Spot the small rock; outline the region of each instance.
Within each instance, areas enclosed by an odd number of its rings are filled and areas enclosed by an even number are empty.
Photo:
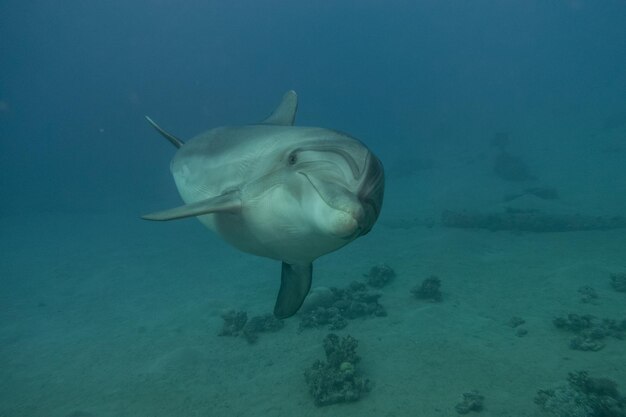
[[[299,312],[300,314],[304,314],[314,310],[319,307],[327,308],[331,306],[335,301],[335,296],[333,292],[330,288],[326,287],[316,287],[308,294]]]
[[[417,299],[425,299],[437,302],[440,302],[442,299],[442,294],[440,289],[441,285],[441,281],[438,277],[433,275],[426,279],[419,285],[413,288],[411,291]]]
[[[589,286],[583,286],[578,289],[578,293],[582,295],[581,296],[580,301],[584,303],[590,303],[595,304],[598,298],[597,291],[596,293],[595,289]]]
[[[620,292],[626,292],[626,273],[618,273],[614,274],[611,274],[611,285],[614,289],[615,291]]]
[[[522,318],[518,316],[514,316],[509,320],[508,325],[511,327],[515,328],[525,323],[525,320]]]
[[[480,412],[483,408],[484,397],[477,391],[474,390],[463,394],[463,401],[459,403],[455,406],[455,410],[460,414],[467,414],[472,411]]]
[[[522,337],[528,334],[528,330],[520,327],[516,330],[515,335],[518,337]]]
[[[570,341],[570,348],[574,350],[587,351],[598,351],[604,348],[605,344],[601,341],[586,337],[581,336],[577,336]]]

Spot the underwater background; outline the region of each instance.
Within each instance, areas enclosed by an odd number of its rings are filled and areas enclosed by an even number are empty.
[[[486,1],[172,1],[6,1],[0,8],[0,416],[85,417],[136,416],[454,416],[626,416],[626,8],[624,0]],[[381,216],[370,234],[315,262],[314,293],[329,296],[300,315],[250,334],[232,318],[248,316],[248,324],[272,311],[279,282],[279,263],[236,251],[193,219],[157,224],[140,220],[141,214],[182,204],[168,168],[175,150],[144,121],[145,114],[184,140],[216,126],[254,123],[268,116],[288,89],[299,92],[297,125],[340,129],[360,139],[378,155],[386,168],[386,194]],[[324,348],[339,346],[345,356],[334,370]],[[327,334],[335,333],[344,345],[333,344]]]

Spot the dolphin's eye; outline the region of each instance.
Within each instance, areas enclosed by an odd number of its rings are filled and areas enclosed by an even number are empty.
[[[287,161],[290,166],[292,166],[296,164],[297,160],[297,156],[295,152],[293,153],[291,153],[288,157],[288,161]]]

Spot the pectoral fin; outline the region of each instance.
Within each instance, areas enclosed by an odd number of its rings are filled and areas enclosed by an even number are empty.
[[[238,212],[241,207],[241,201],[238,191],[232,191],[221,195],[171,209],[153,213],[142,216],[142,218],[147,220],[162,221],[173,220],[213,213],[229,212],[234,213]]]
[[[276,302],[274,310],[274,314],[277,318],[284,319],[293,316],[299,309],[302,305],[311,287],[312,273],[312,263],[300,265],[296,264],[288,264],[284,262],[282,264],[281,285]]]
[[[164,137],[173,144],[176,148],[181,148],[184,144],[184,142],[180,139],[168,132],[163,129],[155,122],[150,118],[150,117],[146,116],[145,117],[150,124]]]

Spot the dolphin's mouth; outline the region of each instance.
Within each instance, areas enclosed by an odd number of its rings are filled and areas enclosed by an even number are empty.
[[[350,239],[359,234],[363,227],[363,221],[365,217],[365,213],[361,204],[357,198],[346,188],[341,185],[332,182],[320,180],[301,171],[297,172],[304,176],[309,182],[327,206],[342,213],[335,220],[333,229],[338,237],[345,239]]]

